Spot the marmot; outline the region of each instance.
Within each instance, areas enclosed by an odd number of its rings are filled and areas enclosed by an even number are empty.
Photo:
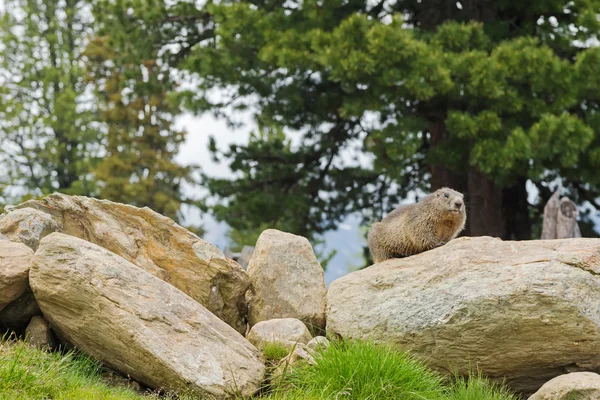
[[[462,194],[449,188],[443,188],[426,196],[418,203],[398,207],[379,222],[373,224],[368,234],[368,244],[375,263],[381,262],[391,258],[402,258],[429,250],[442,245],[454,238],[463,230],[466,222],[466,213]]]

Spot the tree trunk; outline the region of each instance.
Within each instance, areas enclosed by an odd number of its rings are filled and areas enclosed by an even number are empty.
[[[467,220],[469,223],[469,236],[489,236],[505,238],[506,226],[503,214],[503,196],[502,189],[498,188],[491,179],[481,172],[473,169],[469,172],[468,179],[468,194],[466,199],[467,209]]]
[[[527,178],[517,178],[517,182],[513,185],[503,189],[503,213],[506,231],[502,239],[509,240],[528,240],[532,239],[532,230],[531,219],[529,213],[528,195],[526,187]]]
[[[444,164],[437,163],[430,166],[431,174],[431,191],[434,191],[443,187],[449,187],[464,194],[465,194],[468,188],[466,175],[457,173],[448,169]],[[431,137],[430,144],[431,148],[436,146],[445,138],[446,134],[445,126],[443,122],[436,123],[432,121],[429,125],[429,129]]]
[[[461,192],[465,195],[465,202],[467,209],[467,224],[460,236],[488,236],[499,237],[505,240],[524,240],[531,239],[531,226],[529,214],[529,205],[527,199],[526,178],[519,178],[514,185],[504,188],[499,187],[485,174],[475,169],[471,169],[467,174],[454,172],[441,163],[431,164],[431,190],[433,191],[446,186]],[[446,137],[447,133],[443,122],[430,122],[429,130],[431,136],[430,145],[432,149],[436,146]]]

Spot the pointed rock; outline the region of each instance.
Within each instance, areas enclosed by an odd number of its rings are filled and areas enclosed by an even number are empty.
[[[309,329],[318,331],[323,329],[325,325],[325,301],[326,289],[324,281],[324,272],[315,255],[311,245],[306,238],[272,229],[268,229],[261,234],[258,240],[249,263],[247,271],[253,284],[249,293],[248,316],[250,327],[261,321],[279,318],[296,318],[304,322]]]

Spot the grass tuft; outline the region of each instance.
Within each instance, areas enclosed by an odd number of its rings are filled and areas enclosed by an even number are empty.
[[[271,400],[388,400],[394,399],[403,400],[517,400],[518,397],[502,386],[492,383],[480,374],[467,378],[457,378],[449,382],[406,353],[400,351],[392,346],[353,341],[348,342],[333,342],[329,348],[319,350],[316,358],[317,366],[302,365],[294,368],[273,387],[266,399]]]
[[[503,386],[491,382],[480,374],[475,374],[470,378],[456,378],[449,382],[417,360],[391,346],[351,341],[347,342],[333,342],[329,347],[318,350],[316,356],[317,365],[297,364],[270,386],[266,387],[261,400],[387,400],[519,400]],[[37,349],[19,341],[0,341],[0,400],[17,399],[42,399],[65,400],[88,399],[135,400],[164,399],[193,400],[196,396],[152,393],[141,395],[128,388],[109,385],[102,380],[102,366],[90,357],[71,351],[64,354]],[[265,359],[274,366],[289,353],[281,346],[274,345],[264,348]]]
[[[273,363],[277,363],[288,355],[290,351],[287,347],[280,343],[274,342],[267,342],[262,349],[263,357],[269,362]]]
[[[103,382],[100,375],[101,367],[99,363],[84,355],[71,351],[64,354],[47,352],[30,346],[23,342],[2,341],[0,345],[0,399],[54,399],[58,400],[69,399],[114,399],[119,400],[138,399],[143,398],[130,389],[109,386]]]
[[[317,365],[295,368],[286,376],[280,390],[274,389],[271,399],[354,399],[358,400],[395,399],[418,400],[440,398],[442,394],[442,378],[429,370],[421,363],[404,353],[396,351],[388,346],[356,342],[338,342],[320,351],[316,358]]]
[[[479,373],[468,378],[460,377],[456,377],[449,386],[444,400],[517,400],[520,398],[509,391],[505,386],[492,382],[480,373]]]

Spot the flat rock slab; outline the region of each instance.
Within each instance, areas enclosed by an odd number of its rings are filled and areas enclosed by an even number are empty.
[[[4,308],[6,305],[20,297],[28,288],[28,277],[33,251],[25,245],[20,243],[16,243],[6,240],[0,240],[0,310]]]
[[[30,284],[42,311],[60,337],[113,368],[153,388],[181,391],[191,390],[201,396],[211,396],[218,399],[230,398],[238,394],[246,396],[255,393],[259,389],[265,370],[259,351],[235,330],[184,293],[108,250],[78,238],[54,232],[43,239],[33,259],[30,275]]]
[[[488,237],[454,239],[443,247],[402,259],[392,259],[342,277],[330,285],[327,298],[327,329],[329,334],[349,339],[358,338],[392,343],[409,350],[440,371],[448,372],[455,368],[462,375],[476,367],[492,378],[505,379],[512,388],[526,394],[533,393],[548,380],[565,373],[586,370],[600,372],[600,239],[574,239],[512,242]]]
[[[7,207],[7,213],[0,218],[0,234],[9,240],[23,242],[34,250],[38,247],[41,239],[52,232],[60,232],[87,240],[111,251],[186,293],[241,333],[245,333],[247,308],[245,294],[250,284],[249,276],[237,263],[226,258],[218,248],[204,241],[172,220],[157,213],[146,207],[140,208],[113,202],[84,197],[53,194],[41,200],[31,200],[14,207]]]

